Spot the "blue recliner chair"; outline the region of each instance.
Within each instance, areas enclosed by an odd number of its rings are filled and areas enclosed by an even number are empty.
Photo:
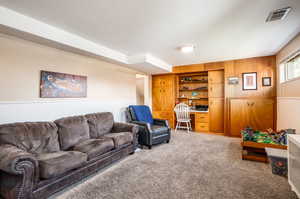
[[[147,146],[150,150],[152,147],[152,145],[159,144],[165,142],[169,143],[171,136],[171,130],[168,124],[168,120],[155,119],[153,118],[149,107],[144,105],[132,105],[127,108],[126,114],[128,122],[133,123],[139,125],[139,134],[138,136],[139,144]]]

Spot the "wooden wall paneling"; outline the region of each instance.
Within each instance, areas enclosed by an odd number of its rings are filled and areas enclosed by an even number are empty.
[[[216,70],[223,70],[224,68],[224,62],[214,62],[210,63],[205,63],[204,66],[205,71]]]
[[[225,83],[228,84],[228,77],[239,77],[239,85],[229,85],[230,89],[230,93],[226,93],[228,97],[276,97],[276,61],[275,56],[269,56],[267,57],[262,57],[245,59],[230,61],[229,63],[225,62]],[[248,91],[242,91],[242,73],[246,73],[248,72],[257,72],[257,81],[258,83],[256,92],[252,90]],[[262,77],[272,77],[272,86],[268,87],[262,87]]]
[[[189,65],[175,66],[172,68],[172,72],[175,73],[188,73],[199,72],[204,71],[204,64],[192,64],[194,65]]]
[[[233,76],[234,72],[234,61],[228,61],[224,62],[224,96],[225,100],[224,107],[224,134],[228,136],[230,136],[231,135],[230,130],[230,96],[233,96],[234,90],[234,86],[236,85],[229,85],[228,82],[228,77],[229,77]]]
[[[271,98],[275,104],[276,94],[276,60],[275,56],[269,56],[265,57],[260,57],[245,59],[229,61],[224,62],[225,74],[225,131],[227,135],[236,136],[240,133],[235,131],[232,126],[233,121],[231,121],[232,117],[232,111],[235,111],[235,108],[231,101],[232,98],[255,99],[260,98],[260,100],[267,99]],[[242,89],[242,74],[247,72],[257,72],[258,90],[244,91]],[[272,77],[272,86],[268,87],[262,86],[262,77]],[[239,77],[239,85],[228,85],[228,77]],[[270,114],[273,114],[273,124],[276,120],[276,105],[273,110],[273,111],[269,109]],[[252,123],[255,123],[259,128],[263,128],[257,124],[259,123],[259,120],[253,119]],[[274,128],[277,125],[273,125]]]

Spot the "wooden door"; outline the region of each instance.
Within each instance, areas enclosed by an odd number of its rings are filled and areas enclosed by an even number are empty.
[[[250,107],[250,126],[258,130],[264,131],[270,128],[274,129],[274,105],[275,103],[273,99],[259,99],[255,100],[249,100],[247,105]]]
[[[269,128],[274,128],[274,105],[275,103],[273,99],[230,99],[230,135],[235,136],[240,136],[241,130],[248,126],[256,130],[264,131]]]
[[[152,77],[152,99],[153,117],[155,118],[168,120],[171,127],[172,128],[174,128],[174,115],[173,110],[175,103],[175,76],[173,75],[157,75]]]
[[[230,125],[230,135],[233,136],[238,136],[239,138],[241,130],[245,128],[246,126],[250,125],[250,115],[248,103],[250,103],[246,100],[242,99],[231,99],[230,102],[230,121],[229,119]]]
[[[209,101],[209,119],[210,117],[209,124],[209,128],[210,132],[223,133],[224,131],[224,99],[222,98],[210,98]]]

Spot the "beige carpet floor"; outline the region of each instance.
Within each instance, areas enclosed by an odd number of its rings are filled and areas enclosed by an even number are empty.
[[[269,165],[262,163],[241,160],[240,139],[207,134],[200,134],[192,133],[179,132],[173,133],[171,143],[155,146],[152,150],[144,149],[122,160],[94,176],[86,180],[66,191],[54,197],[58,199],[168,199],[292,199],[297,198],[288,185],[287,179],[279,176],[273,175]]]

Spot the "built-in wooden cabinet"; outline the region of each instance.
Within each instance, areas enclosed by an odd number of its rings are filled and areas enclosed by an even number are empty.
[[[220,133],[224,133],[224,70],[218,70],[216,71],[208,71],[209,92],[209,116],[211,119],[209,124],[209,128],[210,132]]]
[[[208,132],[209,130],[209,114],[207,113],[201,113],[197,112],[196,114],[195,112],[195,131],[198,132]]]
[[[241,130],[248,126],[253,128],[257,130],[261,130],[263,131],[269,128],[274,129],[274,117],[275,103],[274,99],[230,99],[230,135],[235,136],[240,136]]]
[[[210,132],[221,133],[225,132],[224,131],[224,98],[210,98],[209,101],[209,118],[211,118],[210,121],[209,126]]]
[[[155,118],[168,120],[171,127],[172,128],[174,128],[174,111],[173,111],[175,103],[175,76],[173,75],[156,75],[152,77],[152,105],[153,117]]]

